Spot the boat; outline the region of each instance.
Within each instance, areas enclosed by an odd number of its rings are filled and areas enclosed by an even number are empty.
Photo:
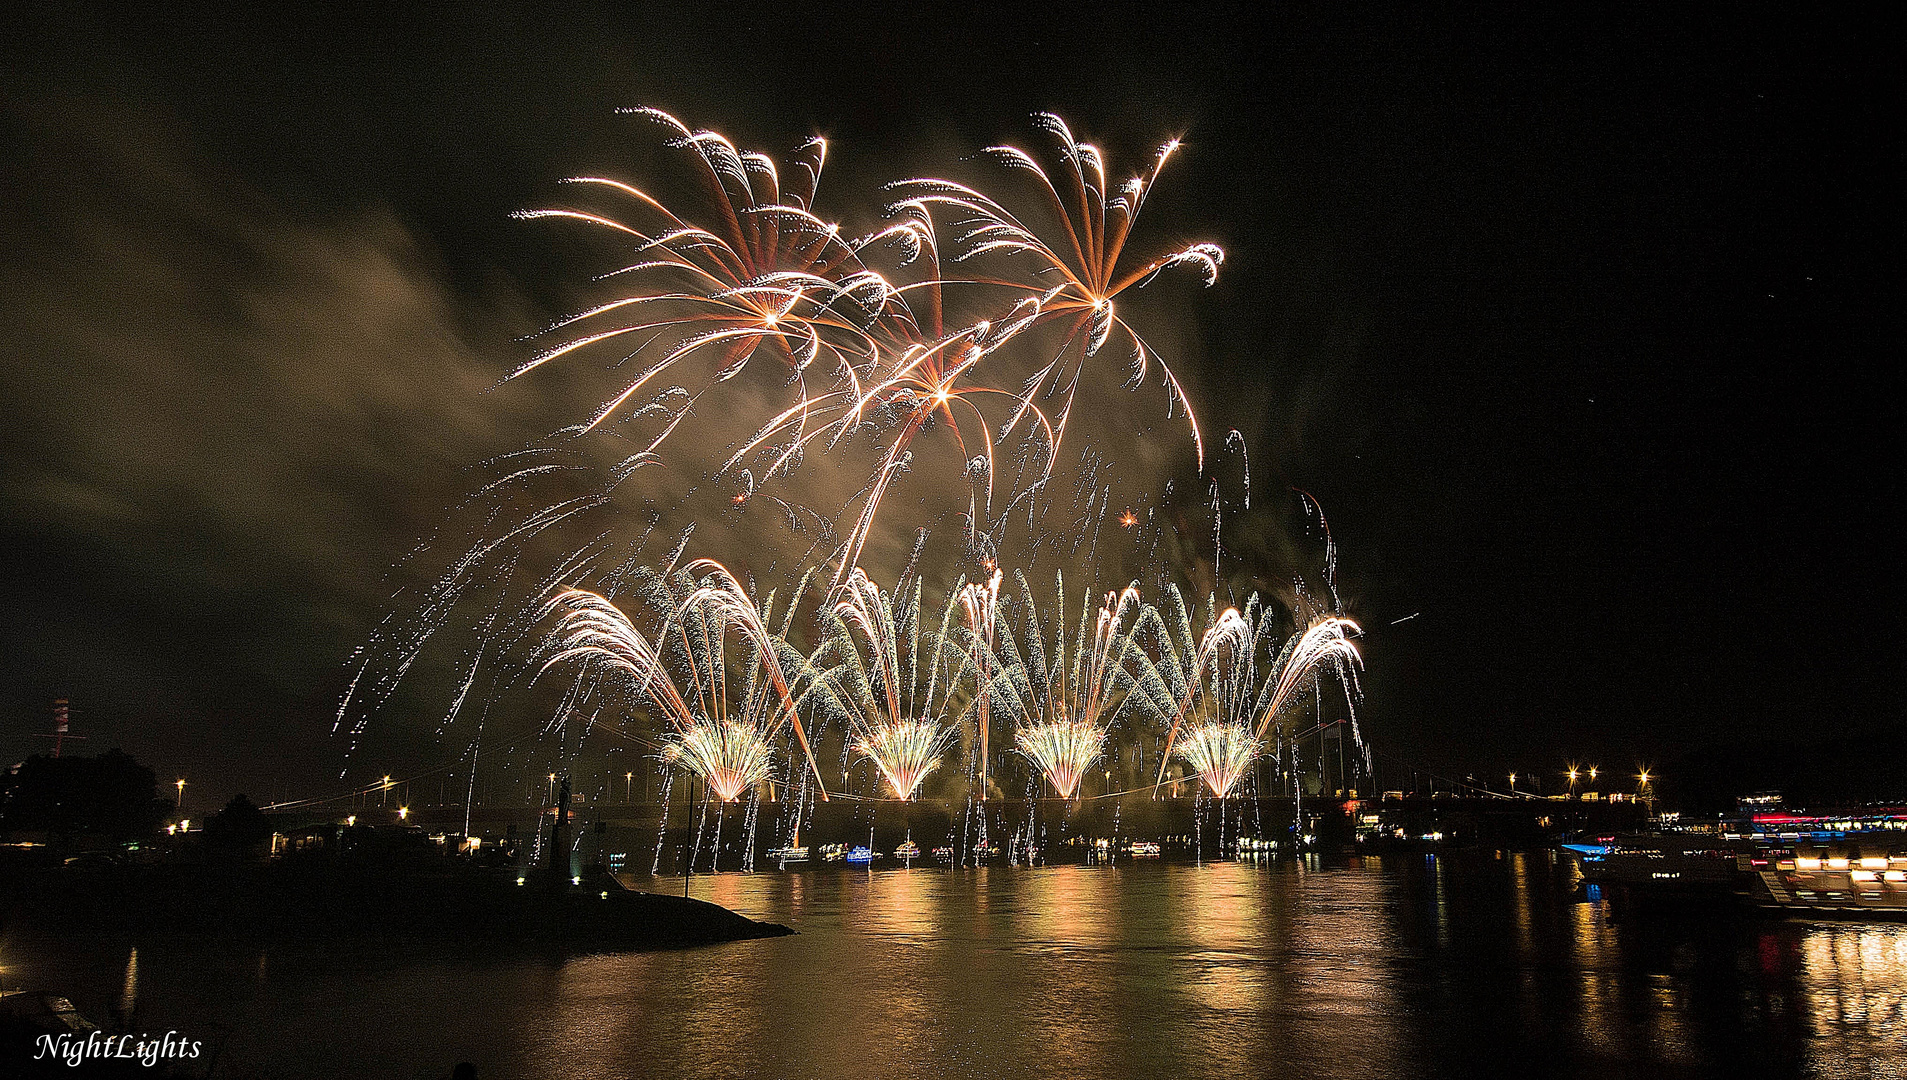
[[[841,862],[848,852],[844,844],[832,844],[822,845],[819,851],[822,862]]]
[[[934,858],[941,861],[952,861],[954,854],[954,849],[948,845],[942,845],[934,848],[931,853]]]
[[[769,850],[766,854],[767,859],[783,863],[804,862],[810,859],[809,847],[804,846],[792,846]]]
[[[1654,833],[1583,838],[1561,846],[1580,861],[1584,881],[1590,885],[1619,887],[1642,896],[1731,896],[1738,902],[1770,913],[1887,918],[1907,917],[1907,808],[1866,808],[1801,814],[1755,808],[1752,813],[1696,828],[1669,827]]]
[[[1683,891],[1715,888],[1732,889],[1737,883],[1740,857],[1753,846],[1698,834],[1664,833],[1596,837],[1563,844],[1563,849],[1578,858],[1584,881],[1602,886],[1647,887],[1657,891]]]
[[[869,865],[875,857],[873,850],[866,846],[858,845],[847,850],[844,856],[845,862],[851,865]]]
[[[894,858],[906,860],[920,858],[921,850],[918,844],[910,840],[906,840],[895,848],[892,854]]]
[[[1151,841],[1133,841],[1130,851],[1133,857],[1159,857],[1162,849],[1159,843]]]

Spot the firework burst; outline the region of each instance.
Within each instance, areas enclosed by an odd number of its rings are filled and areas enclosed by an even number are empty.
[[[1215,796],[1227,797],[1267,745],[1266,739],[1309,676],[1331,669],[1355,692],[1357,668],[1362,662],[1351,637],[1359,631],[1356,622],[1337,616],[1320,616],[1276,646],[1278,618],[1253,595],[1242,612],[1233,607],[1218,615],[1194,646],[1189,613],[1176,589],[1170,589],[1169,624],[1163,614],[1149,611],[1146,619],[1155,621],[1159,659],[1139,682],[1153,702],[1170,701],[1173,720],[1166,737],[1158,781],[1162,785],[1167,764],[1176,756],[1198,773]]]
[[[633,379],[598,408],[585,430],[609,420],[657,380],[693,358],[713,357],[711,385],[733,379],[756,355],[771,355],[795,386],[797,400],[806,398],[810,369],[819,364],[832,378],[854,383],[857,369],[876,365],[876,346],[869,329],[884,318],[898,296],[882,276],[866,267],[839,227],[816,216],[812,207],[828,148],[824,139],[811,139],[781,169],[765,154],[741,150],[718,132],[696,131],[659,109],[625,110],[665,128],[668,147],[686,152],[703,197],[701,212],[679,214],[645,191],[618,180],[589,176],[571,178],[568,183],[605,194],[621,207],[601,213],[575,208],[532,209],[517,216],[577,221],[622,237],[631,244],[630,262],[602,276],[631,285],[628,292],[557,322],[545,334],[571,336],[538,354],[509,375],[514,379],[570,354],[599,347],[623,361],[648,357]],[[649,446],[652,452],[688,414],[698,393],[678,402],[672,418]]]
[[[1222,799],[1231,796],[1239,782],[1263,752],[1264,744],[1245,724],[1215,721],[1199,724],[1186,729],[1175,751],[1196,773],[1214,797]]]
[[[912,799],[926,776],[936,768],[950,731],[932,720],[903,719],[879,721],[867,728],[853,744],[855,751],[875,764],[896,796],[903,799]]]
[[[1067,635],[1064,578],[1057,579],[1052,627],[1043,626],[1026,578],[1017,575],[1023,598],[1024,619],[1018,641],[1010,635],[1002,642],[1007,658],[1001,692],[1004,708],[1014,718],[1016,750],[1035,763],[1061,798],[1073,798],[1083,775],[1103,749],[1111,723],[1136,680],[1135,670],[1142,661],[1133,639],[1143,609],[1136,586],[1106,595],[1092,622],[1090,604],[1083,604],[1075,633]]]
[[[834,557],[837,586],[859,561],[889,487],[912,466],[915,442],[930,428],[944,429],[976,491],[969,518],[991,515],[1001,447],[1021,430],[1041,476],[1050,474],[1090,359],[1116,336],[1130,347],[1135,386],[1157,354],[1117,311],[1117,298],[1174,265],[1199,266],[1209,284],[1224,256],[1214,245],[1196,244],[1166,255],[1136,259],[1126,256],[1133,223],[1177,142],[1166,143],[1151,166],[1113,192],[1100,150],[1075,138],[1062,120],[1042,113],[1035,124],[1055,142],[1056,169],[1013,147],[990,147],[989,156],[1032,173],[1063,238],[1048,241],[998,201],[964,185],[926,178],[892,185],[887,224],[857,239],[815,212],[815,195],[829,148],[819,137],[804,144],[783,165],[657,109],[625,110],[662,128],[666,146],[681,153],[698,194],[690,209],[673,209],[644,188],[594,175],[568,181],[606,203],[525,211],[519,217],[572,221],[617,238],[628,248],[627,262],[601,276],[624,289],[544,331],[558,340],[508,376],[516,378],[584,351],[634,370],[574,433],[585,433],[614,420],[657,417],[660,426],[616,473],[662,462],[663,446],[707,393],[765,356],[792,390],[788,403],[735,445],[716,473],[746,472],[746,490],[731,497],[742,506],[760,483],[797,468],[811,449],[831,451],[870,426],[884,432],[867,484],[842,512],[855,517]],[[988,373],[1007,352],[1035,357],[1032,376],[1012,390]],[[960,322],[948,326],[946,293],[952,287],[967,294]],[[936,218],[951,218],[959,233],[945,258]],[[1041,326],[1062,327],[1062,344],[1021,339]],[[1160,363],[1172,407],[1186,404],[1177,377]],[[699,389],[673,385],[679,371],[704,371]],[[1203,442],[1188,406],[1187,419],[1202,462]],[[1059,397],[1057,421],[1036,399]]]
[[[1072,720],[1056,720],[1023,725],[1015,730],[1015,750],[1035,764],[1061,799],[1073,798],[1087,769],[1099,757],[1107,740],[1108,730],[1095,723]]]
[[[699,589],[687,571],[673,580],[645,571],[638,586],[665,615],[655,640],[643,635],[618,606],[599,594],[575,589],[563,591],[545,604],[545,615],[558,615],[542,670],[573,662],[597,673],[624,676],[636,698],[665,720],[663,760],[680,764],[702,778],[722,801],[733,801],[751,785],[765,778],[772,764],[771,746],[784,726],[792,729],[819,783],[820,776],[799,719],[785,665],[799,656],[765,632],[760,615],[731,574],[710,562],[692,567],[709,573]],[[740,680],[733,679],[725,647],[731,633],[738,635],[748,651]],[[807,675],[803,664],[792,681],[799,687]]]
[[[895,184],[902,208],[918,208],[924,217],[934,208],[950,214],[961,233],[958,262],[982,256],[1023,256],[1034,265],[1027,279],[973,275],[967,281],[1021,293],[1024,326],[1053,323],[1063,327],[1063,346],[1027,381],[1024,399],[1057,394],[1063,402],[1055,428],[1064,431],[1088,362],[1117,336],[1130,345],[1131,385],[1141,383],[1158,354],[1119,314],[1117,300],[1128,289],[1141,286],[1171,266],[1192,266],[1211,284],[1225,255],[1218,246],[1204,242],[1152,258],[1127,259],[1127,243],[1149,192],[1180,143],[1176,138],[1162,145],[1150,168],[1112,190],[1104,155],[1096,146],[1078,140],[1061,117],[1036,114],[1035,123],[1050,139],[1056,168],[1049,168],[1038,156],[1014,146],[992,146],[984,152],[1013,172],[1032,175],[1041,212],[1053,221],[1056,232],[1047,236],[998,201],[969,186],[941,179],[918,179]],[[1158,363],[1172,402],[1184,408],[1202,466],[1203,438],[1178,378],[1162,360]],[[1027,280],[1040,283],[1028,291]]]
[[[722,802],[735,801],[744,790],[768,778],[774,765],[770,746],[757,729],[747,724],[724,721],[720,722],[701,722],[665,738],[662,758],[667,763],[680,765],[702,778]]]
[[[918,580],[902,599],[883,592],[858,566],[837,589],[827,618],[828,634],[810,663],[819,673],[807,695],[820,708],[847,718],[855,751],[877,767],[896,798],[912,800],[925,777],[937,766],[939,755],[966,712],[956,713],[956,690],[970,666],[969,652],[949,647],[957,602],[946,604],[937,633],[922,626],[921,588]]]

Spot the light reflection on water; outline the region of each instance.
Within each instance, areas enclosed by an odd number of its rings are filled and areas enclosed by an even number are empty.
[[[1889,1077],[1907,1069],[1907,926],[1777,923],[1750,917],[1623,912],[1573,898],[1574,872],[1546,855],[1481,855],[1176,866],[730,874],[694,878],[693,894],[802,931],[793,937],[675,952],[564,958],[527,949],[367,942],[272,946],[269,966],[258,947],[180,939],[65,944],[0,935],[7,982],[67,992],[89,1016],[137,1007],[139,1027],[231,1036],[223,1059],[241,1074],[265,1077],[444,1076],[458,1059],[476,1061],[480,1077],[1173,1077],[1742,1076]],[[680,880],[636,883],[679,891]]]

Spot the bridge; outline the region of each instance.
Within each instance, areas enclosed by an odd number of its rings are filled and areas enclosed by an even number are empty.
[[[1476,846],[1505,848],[1537,846],[1567,833],[1606,834],[1640,827],[1647,819],[1644,803],[1573,799],[1440,794],[1424,795],[1233,798],[1220,804],[1184,796],[1153,798],[1147,793],[1080,799],[919,800],[910,802],[846,798],[802,805],[801,844],[869,844],[884,852],[910,838],[925,851],[944,845],[966,852],[985,840],[997,849],[1030,836],[1048,861],[1079,861],[1098,839],[1160,841],[1171,854],[1217,856],[1220,843],[1248,836],[1287,844],[1300,835],[1322,850]],[[601,858],[646,871],[661,844],[663,870],[675,867],[692,829],[702,830],[701,868],[719,821],[722,868],[739,867],[749,846],[746,803],[705,805],[677,797],[673,802],[584,800],[571,803],[571,823],[585,861]],[[401,822],[429,833],[460,836],[467,830],[488,845],[533,841],[552,819],[551,805],[441,804],[408,807]],[[793,804],[765,799],[757,805],[752,850],[757,858],[793,835],[785,820]],[[340,813],[312,811],[277,816],[282,829],[353,819],[360,824],[399,824],[397,808],[372,806]]]

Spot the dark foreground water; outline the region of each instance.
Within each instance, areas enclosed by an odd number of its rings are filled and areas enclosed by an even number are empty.
[[[773,873],[695,878],[694,895],[798,928],[798,936],[677,952],[566,958],[519,950],[383,943],[246,946],[200,939],[61,941],[12,934],[0,940],[0,986],[58,989],[99,1019],[130,1006],[141,1031],[178,1030],[223,1047],[215,1076],[432,1078],[469,1059],[482,1077],[1219,1077],[1722,1076],[1900,1077],[1907,1074],[1907,926],[1769,921],[1745,915],[1630,912],[1576,899],[1573,869],[1548,854],[1482,854],[1251,865]]]

